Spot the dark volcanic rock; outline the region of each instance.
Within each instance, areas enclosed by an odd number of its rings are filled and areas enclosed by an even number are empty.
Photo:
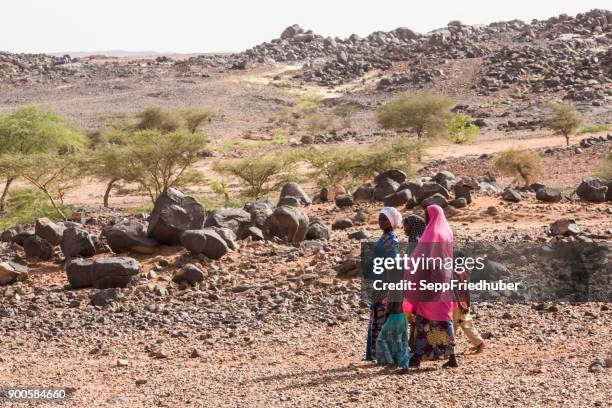
[[[194,254],[202,254],[211,259],[219,259],[227,253],[229,249],[225,241],[216,231],[211,228],[203,228],[205,229],[193,230],[188,230],[183,233],[181,237],[181,243],[188,251]]]
[[[109,288],[100,290],[93,294],[91,298],[91,302],[94,306],[103,307],[115,302],[123,297],[121,289],[117,288]]]
[[[448,190],[439,184],[434,182],[426,182],[420,189],[417,195],[416,200],[418,203],[422,203],[422,201],[436,194],[442,195],[441,196],[446,199],[449,199],[450,197]]]
[[[584,201],[596,203],[600,203],[606,201],[606,197],[608,186],[601,180],[597,178],[585,178],[581,183],[576,190],[576,194]]]
[[[47,260],[53,258],[53,247],[48,241],[43,238],[39,236],[35,235],[27,238],[24,242],[24,245],[23,245],[25,252],[27,258],[37,258],[41,260]]]
[[[62,236],[66,228],[64,225],[55,223],[49,219],[44,217],[37,219],[35,226],[35,234],[49,242],[51,245],[55,246],[61,244]]]
[[[353,199],[355,203],[364,202],[370,202],[373,200],[374,188],[369,186],[360,186],[353,194]]]
[[[69,258],[80,255],[86,257],[92,256],[96,254],[96,249],[94,241],[91,235],[86,230],[74,227],[70,227],[65,230],[62,237],[61,246],[62,251],[65,257]]]
[[[442,194],[436,193],[426,198],[420,202],[421,207],[426,207],[430,205],[437,205],[443,208],[447,206],[448,204],[448,200]]]
[[[193,198],[185,195],[176,189],[171,188],[166,192],[161,194],[156,201],[151,215],[149,219],[148,232],[149,237],[154,239],[161,243],[171,245],[179,245],[182,232],[192,229],[199,229],[203,226],[205,218],[205,212],[203,207]]]
[[[294,182],[285,184],[281,190],[280,194],[280,198],[288,197],[294,197],[300,201],[304,205],[310,204],[311,200],[309,196],[304,191],[301,186]],[[284,205],[279,202],[278,206]]]
[[[306,235],[306,239],[311,240],[316,240],[320,239],[327,240],[329,239],[329,232],[326,226],[320,221],[312,221],[309,226]]]
[[[377,184],[383,182],[387,178],[388,178],[400,184],[404,182],[407,178],[406,173],[400,170],[396,169],[391,169],[382,172],[377,175],[373,181]]]
[[[207,227],[213,227],[228,228],[235,234],[238,239],[244,239],[248,234],[248,229],[252,224],[251,214],[243,209],[235,208],[221,208],[208,213],[204,226]]]
[[[245,203],[244,210],[251,214],[251,222],[256,228],[263,229],[266,221],[271,214],[273,213],[274,205],[272,201],[268,199],[259,199],[252,203]]]
[[[294,243],[300,242],[305,239],[309,223],[309,219],[307,215],[301,208],[286,206],[282,206],[277,208],[267,220],[263,231],[266,238],[277,237],[286,241]]]
[[[353,223],[351,219],[347,218],[341,218],[337,220],[332,224],[332,230],[341,230],[349,228],[353,226]]]
[[[182,266],[182,268],[177,271],[173,277],[173,281],[178,282],[182,281],[186,281],[192,285],[203,282],[205,279],[205,275],[203,271],[199,268],[193,264],[189,263]]]
[[[509,188],[508,188],[502,193],[502,197],[505,201],[514,202],[519,202],[523,199],[522,198],[521,194],[517,191],[513,189]]]
[[[377,201],[384,201],[385,197],[389,196],[397,191],[400,185],[401,184],[390,178],[382,178],[376,185],[373,192],[373,199]]]
[[[552,236],[559,235],[567,236],[578,235],[580,232],[580,227],[576,224],[575,220],[571,219],[564,218],[556,221],[549,226],[549,231]]]
[[[150,254],[154,252],[156,246],[158,246],[158,242],[147,236],[147,224],[137,221],[125,220],[104,230],[102,235],[106,238],[108,244],[114,252],[119,253],[129,251],[146,254]]]
[[[385,206],[394,207],[398,207],[406,204],[413,199],[411,191],[408,189],[403,189],[405,190],[398,191],[385,197],[383,202]]]
[[[544,187],[537,190],[536,195],[537,200],[549,203],[553,203],[560,202],[562,197],[560,191],[556,189],[548,187]]]
[[[335,199],[335,203],[337,207],[342,208],[352,206],[354,203],[353,197],[350,195],[345,195],[341,196],[337,196]]]
[[[79,258],[73,259],[66,263],[66,271],[69,282],[73,288],[93,287],[100,289],[126,287],[138,281],[140,270],[140,266],[139,262],[132,258],[126,257],[113,257],[92,260]]]

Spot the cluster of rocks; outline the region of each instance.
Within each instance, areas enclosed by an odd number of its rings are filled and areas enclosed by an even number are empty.
[[[422,177],[418,179],[409,179],[403,171],[396,169],[391,169],[378,174],[374,179],[374,183],[369,183],[360,187],[351,195],[336,192],[334,199],[337,207],[344,208],[366,202],[382,202],[384,206],[398,207],[402,206],[410,210],[417,206],[426,207],[433,204],[438,205],[444,209],[447,216],[451,217],[456,213],[456,209],[465,207],[472,203],[472,196],[475,192],[492,193],[499,193],[501,189],[492,177],[485,177],[477,179],[469,177],[459,177],[448,171],[442,171],[430,177]],[[329,195],[325,190],[318,194],[322,201],[327,201]]]
[[[607,33],[612,33],[612,12],[608,10],[598,9],[594,9],[584,13],[579,13],[575,16],[571,16],[564,14],[541,21],[534,20],[529,28],[529,33],[532,38],[537,38],[544,37],[550,39],[556,38],[560,35],[567,34],[575,34],[585,36],[599,35]]]
[[[556,40],[544,45],[526,45],[519,48],[515,47],[505,47],[486,58],[485,71],[480,83],[482,91],[486,94],[496,92],[516,84],[522,86],[527,90],[534,92],[550,92],[561,93],[565,99],[577,101],[594,101],[597,106],[603,100],[612,95],[612,91],[603,86],[612,80],[606,66],[604,53],[596,49],[601,45],[590,39]]]
[[[408,71],[404,72],[395,72],[389,76],[384,77],[377,83],[377,89],[390,91],[401,88],[408,85],[415,87],[419,87],[432,82],[436,78],[445,78],[444,72],[441,68],[437,67],[433,64],[423,65],[425,64],[417,64]]]

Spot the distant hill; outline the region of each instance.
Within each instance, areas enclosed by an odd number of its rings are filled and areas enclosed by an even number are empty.
[[[115,50],[108,50],[104,51],[85,51],[63,52],[58,52],[50,53],[50,55],[57,56],[69,55],[74,58],[79,58],[86,57],[94,55],[102,55],[110,57],[135,57],[156,55],[169,54],[173,54],[170,52],[166,53],[162,53],[154,51],[137,51]]]

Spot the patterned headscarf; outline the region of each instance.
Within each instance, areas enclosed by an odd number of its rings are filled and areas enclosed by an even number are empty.
[[[384,214],[389,221],[393,229],[395,229],[402,225],[402,216],[401,214],[396,208],[392,207],[383,207],[380,211],[380,213]]]
[[[417,243],[421,236],[422,236],[426,226],[425,220],[421,217],[415,214],[409,216],[404,219],[404,223],[409,227],[409,231],[408,242]]]

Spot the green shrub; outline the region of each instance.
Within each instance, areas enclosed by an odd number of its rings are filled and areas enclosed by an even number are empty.
[[[310,148],[301,152],[298,160],[308,163],[312,170],[309,172],[309,179],[313,179],[320,187],[341,185],[347,187],[354,184],[354,178],[356,170],[361,166],[366,155],[362,150],[337,146],[318,149]]]
[[[507,176],[511,176],[515,177],[515,182],[522,180],[525,185],[535,182],[543,173],[542,163],[539,155],[535,152],[522,149],[508,149],[500,154],[499,158],[495,162],[494,167],[503,174]]]
[[[241,192],[242,197],[255,198],[261,198],[278,189],[285,183],[295,178],[294,168],[295,161],[281,154],[275,156],[248,158],[230,161],[218,161],[213,164],[213,169],[220,173],[233,176],[238,178],[248,187]]]
[[[20,224],[29,224],[34,223],[36,219],[43,217],[47,217],[53,220],[60,220],[61,218],[56,211],[51,205],[42,191],[30,188],[22,188],[11,191],[8,197],[6,205],[6,212],[0,219],[0,231]],[[64,205],[60,208],[66,216],[71,216],[73,209],[70,205]]]
[[[577,130],[582,123],[582,119],[574,106],[565,104],[555,103],[547,104],[547,106],[552,112],[546,120],[547,125],[557,134],[561,134],[565,137],[567,146],[569,146],[570,142],[569,136]]]
[[[600,132],[606,131],[610,129],[610,126],[605,124],[593,124],[595,125],[590,125],[583,127],[580,131],[581,134],[595,133]]]
[[[376,111],[376,116],[379,124],[386,129],[406,129],[410,130],[416,134],[419,141],[423,136],[432,137],[437,137],[445,134],[448,121],[453,113],[449,110],[453,105],[453,101],[448,98],[427,93],[419,94],[405,93],[397,98],[388,102]]]
[[[305,117],[305,129],[310,133],[324,133],[333,130],[334,124],[334,117],[330,115],[312,113]]]
[[[138,121],[135,126],[135,130],[157,130],[161,132],[172,132],[187,127],[185,119],[178,113],[170,110],[157,107],[151,107],[137,115]]]
[[[460,113],[455,114],[447,124],[448,133],[448,137],[452,144],[461,144],[471,142],[477,139],[480,128],[472,123],[470,123],[471,119],[470,116]]]

